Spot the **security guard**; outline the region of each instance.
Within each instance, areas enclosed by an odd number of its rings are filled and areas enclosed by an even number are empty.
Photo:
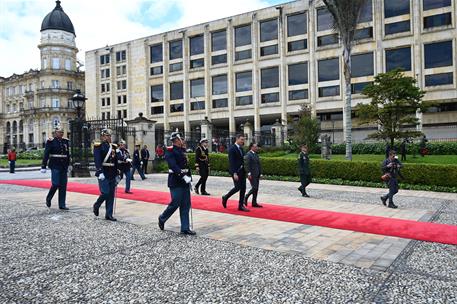
[[[209,162],[208,143],[208,139],[204,138],[200,142],[196,149],[195,156],[195,161],[196,161],[195,165],[196,169],[200,176],[200,178],[195,187],[195,192],[202,195],[210,195],[206,190],[206,184],[209,174],[210,165]],[[201,185],[201,192],[199,193],[199,188]]]
[[[159,229],[164,230],[165,223],[173,214],[178,208],[180,209],[181,233],[187,235],[195,235],[196,233],[190,229],[189,222],[189,213],[191,206],[191,198],[190,194],[191,188],[191,183],[192,179],[184,149],[184,141],[178,131],[171,134],[172,147],[168,147],[166,153],[165,158],[168,164],[169,169],[168,184],[170,191],[172,200],[164,212],[159,216],[158,221]]]
[[[111,143],[111,132],[107,129],[103,129],[101,132],[101,137],[102,143],[94,143],[94,156],[96,171],[95,175],[98,179],[99,188],[101,194],[93,206],[93,211],[96,217],[99,215],[99,209],[104,200],[106,203],[106,208],[105,219],[111,221],[117,221],[113,216],[113,207],[116,187],[121,178],[118,169],[118,161],[116,153],[117,145]]]
[[[119,147],[116,152],[117,154],[118,162],[118,166],[120,171],[122,175],[125,175],[125,193],[132,194],[130,190],[131,180],[131,176],[132,160],[130,157],[130,153],[126,147],[126,143],[124,140],[120,140],[122,141],[119,141]]]
[[[51,201],[56,191],[59,190],[58,201],[60,211],[61,210],[70,210],[66,206],[66,193],[68,177],[68,170],[70,163],[70,152],[69,139],[63,138],[64,130],[60,127],[56,127],[54,131],[54,137],[47,140],[45,147],[44,157],[42,161],[41,173],[46,173],[46,167],[51,168],[51,179],[52,185],[46,198],[46,205],[49,209],[51,206]]]
[[[307,145],[302,145],[301,147],[301,151],[299,155],[298,160],[300,179],[301,185],[298,189],[302,194],[303,197],[309,197],[309,196],[306,191],[306,187],[311,183],[311,176],[310,163]]]

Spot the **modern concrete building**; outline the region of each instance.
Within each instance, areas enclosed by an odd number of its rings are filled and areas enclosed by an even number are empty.
[[[56,1],[56,6],[44,19],[41,26],[41,40],[38,46],[40,50],[41,70],[34,70],[21,74],[14,74],[8,78],[0,77],[0,135],[2,139],[0,152],[10,147],[22,149],[42,146],[48,137],[52,135],[53,128],[58,125],[64,127],[65,131],[69,130],[68,122],[76,116],[76,112],[70,100],[76,89],[84,90],[84,72],[79,71],[76,55],[78,51],[75,42],[75,31],[72,23],[61,7],[60,1]]]
[[[322,129],[333,137],[334,142],[342,142],[342,109],[344,92],[341,49],[337,34],[332,31],[332,17],[321,1],[295,1],[280,5],[164,33],[136,39],[86,52],[86,76],[87,116],[102,118],[120,117],[130,119],[142,112],[150,119],[157,121],[156,130],[168,130],[201,131],[207,137],[240,131],[242,125],[257,132],[276,132],[287,129],[288,120],[297,114],[303,104],[308,104],[321,120]],[[417,78],[419,86],[428,92],[424,99],[436,101],[438,105],[421,116],[421,127],[429,138],[457,139],[457,91],[456,87],[457,59],[456,0],[368,0],[360,18],[359,28],[356,33],[357,42],[352,55],[352,81],[353,105],[367,101],[360,93],[364,86],[374,80],[374,75],[399,67],[404,69],[406,74]],[[363,140],[371,129],[354,125],[353,136],[355,141]]]

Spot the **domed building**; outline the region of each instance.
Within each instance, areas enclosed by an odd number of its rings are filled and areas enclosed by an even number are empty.
[[[43,146],[47,138],[52,136],[52,131],[55,126],[59,125],[63,127],[67,137],[69,130],[69,122],[77,116],[70,99],[78,88],[84,93],[84,72],[80,71],[77,59],[78,50],[75,43],[76,33],[72,22],[61,6],[61,1],[57,1],[54,9],[44,17],[41,26],[41,37],[39,45],[41,69],[37,70],[31,70],[22,74],[14,74],[8,77],[0,77],[0,138],[4,139],[0,143],[0,152],[4,152],[12,146],[19,150]]]

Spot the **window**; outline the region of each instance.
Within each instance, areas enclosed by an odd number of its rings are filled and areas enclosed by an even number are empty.
[[[302,12],[297,14],[287,16],[287,36],[289,37],[306,34],[307,32],[307,20],[306,13]]]
[[[163,66],[159,66],[157,67],[151,67],[150,70],[150,75],[152,76],[156,75],[160,75],[163,74]]]
[[[68,90],[72,90],[73,88],[73,82],[71,81],[67,81],[67,88]]]
[[[252,72],[250,71],[245,71],[247,72],[242,72],[236,73],[236,92],[251,91],[252,89]]]
[[[126,65],[121,65],[123,66],[117,66],[116,69],[116,75],[118,76],[125,75],[126,73]]]
[[[163,50],[161,42],[160,44],[157,44],[150,46],[150,63],[155,63],[164,61],[163,60]]]
[[[212,61],[212,65],[222,64],[227,63],[227,54],[221,54],[223,55],[212,56],[211,61]]]
[[[181,62],[178,63],[170,64],[169,67],[169,71],[172,72],[181,71],[183,67]]]
[[[123,90],[127,89],[127,81],[125,80],[120,80],[122,81],[117,81],[117,90]]]
[[[117,112],[117,117],[118,119],[122,118],[122,112],[123,111],[119,110]]]
[[[319,97],[327,97],[336,96],[340,95],[340,87],[337,85],[338,86],[321,87],[318,89],[319,93]]]
[[[117,97],[117,104],[120,105],[122,104],[122,97],[123,96],[119,95]]]
[[[360,82],[362,83],[357,83],[351,84],[351,93],[354,94],[361,94],[363,90],[367,85],[373,83],[371,82]]]
[[[425,86],[437,86],[444,85],[453,84],[453,73],[451,72],[449,73],[442,73],[430,75],[426,75],[425,78]]]
[[[425,68],[427,69],[432,68],[448,66],[453,66],[453,58],[452,41],[441,42],[428,44],[424,45]]]
[[[333,17],[326,7],[322,7],[322,8],[317,9],[317,27],[318,31],[322,31],[332,29],[333,23]]]
[[[169,42],[169,58],[170,60],[182,58],[182,40],[177,40]]]
[[[432,9],[444,7],[451,6],[451,0],[423,0],[423,10],[430,10]]]
[[[272,45],[270,46],[262,47],[260,51],[262,57],[263,56],[267,56],[271,55],[278,54],[278,45]]]
[[[222,98],[224,99],[216,99],[212,100],[212,108],[223,108],[228,107],[228,99],[226,98]]]
[[[302,90],[295,90],[289,91],[289,100],[297,100],[308,99],[308,90],[306,89]]]
[[[366,53],[362,54],[354,55],[351,56],[352,63],[351,72],[352,77],[356,77],[369,76],[374,74],[374,63],[373,54],[371,51],[370,53]]]
[[[424,29],[429,28],[442,26],[451,25],[452,23],[452,16],[450,12],[448,13],[441,14],[425,17],[424,18]]]
[[[410,22],[408,19],[407,21],[403,21],[387,24],[385,24],[385,34],[388,35],[404,32],[409,32],[410,30]]]
[[[359,16],[358,23],[368,22],[372,21],[372,0],[366,0],[362,8]]]
[[[302,63],[292,64],[288,65],[288,85],[295,85],[304,84],[308,83],[308,64],[309,63],[306,62]]]
[[[261,87],[262,89],[278,87],[279,85],[279,71],[278,67],[273,67],[271,68],[266,68],[261,70]]]
[[[125,61],[126,59],[126,51],[124,50],[122,51],[120,51],[116,52],[116,62],[118,62]]]
[[[307,40],[305,39],[301,40],[300,40],[289,42],[288,43],[288,52],[290,52],[307,49]]]
[[[354,33],[354,38],[355,40],[368,39],[373,37],[373,28],[371,27],[367,27],[369,28],[356,29]]]
[[[252,53],[250,49],[249,50],[239,51],[235,52],[235,61],[239,61],[249,59],[252,57]]]
[[[52,69],[59,69],[60,67],[60,59],[58,58],[52,58]]]
[[[190,38],[190,55],[196,55],[204,53],[204,37],[203,35],[199,35]]]
[[[227,87],[227,75],[219,75],[217,76],[213,76],[212,79],[212,94],[215,95],[226,94],[228,90]]]
[[[110,76],[110,69],[105,69],[101,70],[101,78],[109,78]]]
[[[174,104],[170,105],[170,112],[173,113],[182,112],[184,111],[184,107],[182,103],[180,104]]]
[[[45,69],[47,68],[47,60],[45,57],[42,61],[42,68]]]
[[[408,0],[384,0],[384,12],[385,18],[409,14],[410,12],[410,1]]]
[[[214,32],[211,33],[211,41],[212,51],[215,52],[213,51],[225,50],[226,48],[226,31],[225,29],[220,31]]]
[[[398,48],[399,49],[386,50],[386,71],[389,71],[398,68],[400,68],[405,71],[410,71],[411,69],[411,49],[408,45],[408,47]]]
[[[60,88],[60,81],[58,80],[52,80],[52,88]]]
[[[270,93],[266,94],[262,94],[261,97],[261,102],[262,104],[271,103],[279,102],[279,93]]]
[[[192,98],[205,96],[205,89],[204,78],[200,78],[198,79],[194,79],[190,81],[190,93]]]
[[[71,70],[71,60],[69,59],[65,59],[65,70]]]
[[[110,63],[110,55],[108,54],[104,55],[101,55],[100,58],[100,65],[102,65]]]
[[[163,101],[163,85],[153,85],[155,86],[151,86],[151,102],[159,102]]]
[[[249,23],[248,25],[240,26],[235,28],[235,47],[237,47],[251,44],[251,26]]]
[[[108,119],[109,121],[110,117],[110,112],[106,112],[106,119]]]
[[[60,106],[60,99],[56,98],[52,98],[51,100],[52,104],[52,107],[55,108],[59,108]]]
[[[124,104],[128,103],[127,102],[127,95],[123,95],[122,98]]]
[[[199,110],[204,110],[205,108],[205,102],[203,101],[198,101],[196,102],[191,102],[191,109],[192,111]]]
[[[267,41],[274,40],[278,38],[278,20],[276,19],[272,19],[274,20],[264,21],[260,22],[260,41],[262,42]]]
[[[151,107],[151,115],[162,114],[164,113],[164,107],[162,106],[158,106],[156,107]]]
[[[318,60],[318,80],[319,82],[324,81],[339,80],[339,62],[338,58],[334,58],[330,59]]]
[[[102,107],[106,106],[105,99],[106,98],[101,98],[101,105]]]
[[[251,105],[252,103],[252,96],[248,95],[250,96],[242,96],[236,97],[236,106],[240,106]]]
[[[204,67],[204,58],[200,58],[200,59],[191,60],[190,63],[190,68],[192,69],[197,68]]]
[[[337,44],[340,42],[338,41],[339,37],[338,34],[329,34],[331,35],[326,35],[318,37],[317,40],[317,46],[325,46],[330,45]]]
[[[182,99],[183,97],[183,82],[181,81],[179,82],[170,83],[170,100],[175,100]]]
[[[110,97],[107,97],[106,100],[106,105],[109,106],[110,106]]]

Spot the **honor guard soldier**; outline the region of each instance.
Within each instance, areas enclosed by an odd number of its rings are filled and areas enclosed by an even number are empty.
[[[301,193],[303,197],[309,197],[308,193],[306,191],[306,187],[311,183],[312,179],[311,177],[310,162],[307,145],[302,145],[301,147],[301,151],[298,158],[298,162],[300,178],[301,185],[298,189]]]
[[[119,147],[116,152],[117,154],[119,171],[121,172],[121,175],[125,175],[125,193],[132,194],[130,190],[131,181],[131,177],[132,159],[130,158],[130,154],[127,148],[126,147],[126,143],[123,139],[119,143]]]
[[[93,206],[93,211],[96,217],[99,215],[99,209],[102,203],[105,202],[106,210],[105,219],[111,221],[117,221],[113,216],[113,208],[115,196],[115,190],[120,178],[118,168],[117,157],[116,153],[117,145],[111,143],[111,134],[109,130],[103,129],[101,132],[101,137],[102,143],[94,143],[94,158],[96,170],[95,176],[98,178],[99,189],[101,194]]]
[[[195,156],[195,161],[196,161],[195,165],[197,172],[201,176],[195,187],[195,193],[203,195],[211,195],[206,192],[206,184],[209,174],[210,165],[209,162],[208,143],[208,139],[205,138],[200,141],[200,143],[196,149]],[[199,192],[199,188],[201,185],[201,192]]]
[[[68,177],[68,170],[70,163],[70,154],[69,139],[63,138],[64,130],[60,127],[56,127],[54,130],[54,137],[47,140],[45,147],[44,157],[42,161],[41,173],[46,173],[46,167],[51,168],[51,187],[46,198],[46,206],[51,208],[51,201],[56,191],[59,190],[58,201],[59,209],[64,210],[70,210],[66,206],[66,193]]]
[[[170,139],[173,143],[173,147],[168,147],[165,156],[169,168],[168,185],[171,195],[171,202],[163,213],[159,216],[158,221],[159,229],[164,230],[165,223],[179,207],[180,210],[181,230],[181,234],[191,235],[195,235],[196,233],[190,229],[189,217],[189,213],[191,206],[191,197],[190,195],[192,178],[184,148],[184,141],[178,132],[173,132]]]

